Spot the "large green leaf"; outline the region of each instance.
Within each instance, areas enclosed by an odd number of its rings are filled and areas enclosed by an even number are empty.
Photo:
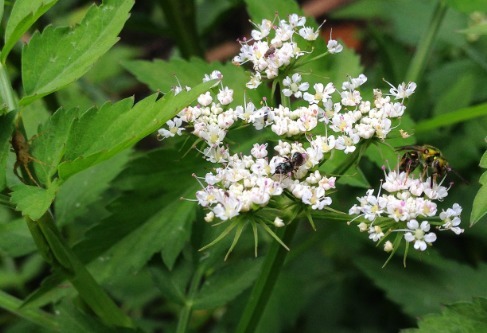
[[[98,275],[102,280],[107,280],[110,276],[138,272],[152,256],[159,251],[162,251],[163,258],[167,266],[171,267],[190,236],[191,230],[190,226],[195,216],[195,210],[194,203],[186,201],[181,202],[177,198],[170,202],[161,202],[162,209],[134,230],[121,239],[102,256],[108,260],[95,261],[90,266]]]
[[[172,149],[163,149],[146,154],[130,163],[127,168],[114,182],[115,188],[121,188],[124,192],[107,208],[112,214],[88,231],[84,240],[75,246],[74,250],[84,262],[89,262],[98,257],[103,258],[95,266],[94,272],[98,272],[103,279],[115,274],[126,274],[140,269],[155,252],[162,251],[162,256],[167,266],[172,268],[177,257],[188,240],[191,230],[190,225],[194,219],[196,206],[193,202],[179,200],[180,196],[193,197],[198,185],[191,174],[205,167],[199,156],[193,157],[188,156],[181,158],[182,153]],[[135,245],[138,251],[127,251]],[[122,265],[121,262],[131,263]]]
[[[472,302],[462,302],[446,305],[440,314],[430,314],[420,319],[418,323],[419,328],[401,330],[401,333],[455,333],[459,332],[468,333],[487,332],[487,300],[484,298],[474,298]]]
[[[171,93],[156,101],[157,94],[152,95],[139,102],[134,107],[132,98],[125,99],[114,104],[108,103],[104,105],[99,109],[93,108],[85,112],[78,120],[73,123],[71,132],[66,143],[65,161],[59,165],[59,175],[64,180],[76,173],[111,157],[117,153],[131,146],[146,136],[154,132],[162,126],[182,109],[193,101],[202,93],[216,85],[218,81],[212,80],[203,83],[195,87],[188,92],[184,91],[176,95]]]
[[[48,10],[58,1],[56,0],[19,0],[15,1],[5,29],[5,44],[1,53],[1,62],[5,63],[7,56],[15,44],[30,27]],[[3,0],[1,6],[3,11]]]
[[[480,179],[481,187],[477,193],[474,200],[471,214],[470,219],[470,224],[471,226],[478,222],[481,218],[487,214],[487,170],[482,175]],[[480,162],[480,167],[487,169],[487,150],[483,155]]]
[[[81,23],[74,28],[56,28],[50,25],[41,33],[35,33],[28,44],[24,48],[22,54],[22,76],[24,89],[26,96],[20,101],[21,105],[28,104],[34,100],[57,90],[80,77],[88,71],[96,60],[113,46],[118,40],[118,35],[129,16],[129,12],[134,2],[133,0],[105,0],[101,6],[92,6]]]

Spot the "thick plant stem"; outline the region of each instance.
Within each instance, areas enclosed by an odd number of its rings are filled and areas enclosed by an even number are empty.
[[[443,19],[447,11],[447,7],[444,3],[444,1],[438,1],[437,7],[436,6],[427,31],[423,36],[418,45],[415,53],[409,66],[406,76],[406,81],[410,81],[417,82],[419,81],[423,71],[432,49],[432,45],[435,39]]]
[[[270,247],[269,251],[264,262],[261,274],[255,284],[236,330],[235,333],[254,333],[257,326],[272,292],[272,290],[275,285],[288,252],[284,247],[277,242],[273,242]],[[280,235],[282,240],[285,244],[290,245],[298,225],[298,221],[294,221],[286,227]]]

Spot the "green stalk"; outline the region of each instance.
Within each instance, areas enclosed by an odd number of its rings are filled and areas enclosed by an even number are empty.
[[[7,108],[7,111],[11,111],[17,109],[18,106],[11,83],[9,79],[8,74],[6,68],[4,64],[0,63],[0,96],[3,102]]]
[[[50,331],[59,331],[60,329],[53,315],[38,309],[21,309],[22,301],[0,290],[0,307],[8,311],[33,323],[43,327]]]
[[[432,50],[432,45],[438,32],[440,26],[448,8],[443,1],[440,0],[435,8],[432,19],[430,20],[430,24],[427,31],[419,42],[418,46],[410,64],[406,76],[406,81],[409,82],[413,81],[417,83],[420,79],[423,71],[425,67],[427,61]]]
[[[186,333],[191,317],[193,307],[192,300],[196,294],[200,285],[203,274],[206,268],[206,265],[200,265],[196,271],[192,279],[187,298],[190,301],[186,301],[185,305],[181,310],[178,320],[178,324],[177,328],[176,333]]]
[[[264,263],[261,274],[255,284],[235,332],[238,333],[254,333],[257,326],[274,287],[288,252],[279,242],[272,242]],[[298,221],[293,221],[290,225],[286,226],[278,235],[285,244],[290,244],[297,228]]]
[[[69,247],[65,243],[51,216],[47,213],[38,221],[33,221],[28,218],[28,225],[36,244],[44,258],[55,268],[60,270],[64,273],[78,293],[81,298],[101,320],[110,326],[129,327],[134,327],[131,318],[122,312],[114,302],[97,282],[86,268]]]

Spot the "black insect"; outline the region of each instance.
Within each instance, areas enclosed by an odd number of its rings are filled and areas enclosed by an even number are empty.
[[[276,48],[272,46],[265,52],[264,57],[265,58],[267,58],[273,56],[276,50]]]
[[[295,152],[290,159],[286,157],[284,162],[280,163],[276,166],[275,173],[273,174],[289,174],[296,170],[302,165],[303,165],[306,159],[306,154],[297,152]]]

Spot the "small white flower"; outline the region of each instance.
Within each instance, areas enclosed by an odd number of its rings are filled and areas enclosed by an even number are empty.
[[[315,30],[309,27],[302,27],[299,31],[299,35],[304,39],[309,41],[313,41],[317,39],[319,36],[319,30]]]
[[[224,88],[219,90],[219,94],[218,92],[217,98],[222,105],[226,105],[230,104],[233,100],[233,90],[228,88],[229,87],[224,87]]]
[[[213,100],[213,99],[209,91],[208,91],[205,93],[200,95],[197,100],[199,104],[203,106],[207,106],[211,104]]]
[[[390,83],[386,81],[391,87],[390,92],[391,95],[395,97],[395,99],[403,99],[407,98],[414,93],[415,90],[417,86],[415,82],[410,82],[407,84],[403,82],[397,88],[395,87]]]
[[[219,203],[214,207],[213,206],[213,211],[216,217],[224,221],[232,218],[238,215],[239,215],[240,210],[242,207],[242,202],[236,198],[232,197],[226,197],[226,195],[224,201]]]
[[[215,214],[211,211],[209,212],[205,215],[204,220],[209,223],[210,223],[214,220]]]
[[[172,119],[174,120],[170,120],[166,122],[166,125],[168,125],[168,129],[162,128],[158,130],[158,136],[161,140],[165,138],[172,137],[176,135],[181,135],[184,128],[181,128],[182,122],[181,118],[176,117]]]
[[[271,21],[267,19],[263,19],[260,25],[254,24],[254,26],[259,30],[252,30],[251,35],[254,40],[260,40],[268,36],[272,28],[272,23]]]
[[[205,75],[203,79],[203,82],[206,82],[210,80],[217,79],[222,80],[223,78],[223,76],[220,71],[216,70],[214,70],[210,75],[206,74]]]
[[[335,88],[331,82],[325,86],[321,83],[318,83],[313,86],[315,90],[315,94],[313,95],[308,93],[304,93],[303,99],[307,101],[311,104],[316,104],[320,102],[320,101],[324,103],[329,99],[331,98],[331,94],[335,92]]]
[[[258,72],[257,72],[252,75],[250,80],[247,82],[246,87],[250,89],[255,89],[262,83],[261,78],[261,74]]]
[[[409,231],[405,233],[404,237],[407,242],[414,242],[414,248],[417,250],[423,251],[427,249],[427,244],[433,243],[437,238],[435,234],[431,232],[427,233],[430,229],[430,224],[426,221],[421,222],[421,226],[417,220],[410,220],[407,224]]]
[[[302,16],[298,16],[300,15],[294,13],[289,15],[289,23],[291,27],[295,27],[302,26],[306,23],[306,17]]]
[[[330,39],[327,44],[327,48],[329,53],[332,54],[334,54],[342,52],[343,48],[344,47],[335,40],[331,39]]]
[[[386,241],[384,244],[384,251],[386,252],[390,252],[394,250],[394,246],[393,245],[390,241]]]
[[[252,149],[251,150],[251,154],[257,159],[266,157],[268,153],[267,150],[267,144],[261,144],[255,143],[257,144],[254,144]]]
[[[367,77],[363,74],[360,74],[357,78],[353,78],[349,77],[349,81],[347,81],[343,82],[342,86],[342,90],[348,90],[352,91],[356,89],[362,85],[367,81]]]
[[[464,231],[465,230],[459,227],[461,220],[460,215],[462,211],[462,207],[459,204],[455,203],[452,208],[448,208],[446,211],[442,211],[439,215],[440,219],[444,221],[444,224],[442,225],[440,230],[449,230],[453,231],[456,235],[463,233]]]
[[[285,96],[289,97],[292,95],[297,98],[303,97],[302,96],[302,92],[306,92],[309,88],[309,83],[307,82],[300,83],[302,79],[300,74],[298,73],[294,73],[291,78],[288,75],[283,81],[283,86],[287,88],[285,88],[281,91]]]
[[[368,231],[369,235],[369,239],[370,239],[375,242],[379,241],[383,236],[384,238],[384,234],[380,226],[370,226]]]
[[[282,227],[286,226],[285,225],[282,219],[278,217],[276,217],[274,221],[274,225],[279,228]]]

